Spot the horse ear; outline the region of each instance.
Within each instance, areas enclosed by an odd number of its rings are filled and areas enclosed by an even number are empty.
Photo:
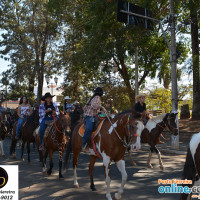
[[[62,110],[61,109],[60,112],[63,116],[64,114]]]

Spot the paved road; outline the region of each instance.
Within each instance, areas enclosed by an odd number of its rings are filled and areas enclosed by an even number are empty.
[[[101,161],[96,163],[94,174],[97,191],[93,192],[89,189],[89,184],[88,167],[89,157],[84,154],[80,154],[79,165],[77,171],[79,179],[78,179],[80,187],[79,189],[73,188],[73,174],[71,166],[68,172],[63,173],[65,180],[58,180],[58,154],[55,152],[54,159],[54,163],[53,174],[50,176],[43,176],[41,165],[38,159],[38,153],[32,149],[31,156],[32,164],[28,164],[27,159],[27,155],[25,152],[25,161],[20,161],[20,149],[17,147],[17,159],[14,159],[8,155],[8,151],[10,143],[9,137],[5,142],[5,150],[6,156],[0,158],[1,164],[19,165],[19,195],[21,200],[31,200],[35,199],[50,200],[102,200],[106,199],[105,194],[106,187],[104,179],[104,173]],[[125,187],[124,193],[122,197],[123,200],[177,200],[180,195],[170,194],[161,195],[157,192],[158,188],[158,184],[157,182],[158,178],[165,179],[171,179],[175,178],[180,179],[185,157],[184,155],[163,155],[163,161],[165,166],[165,170],[164,172],[159,169],[158,163],[156,155],[153,156],[152,163],[155,169],[148,169],[145,164],[148,154],[145,150],[138,152],[134,152],[133,156],[137,163],[136,167],[132,167],[127,156],[126,157],[126,167],[128,175],[128,181]],[[113,196],[120,185],[121,177],[114,163],[111,166],[111,191]]]

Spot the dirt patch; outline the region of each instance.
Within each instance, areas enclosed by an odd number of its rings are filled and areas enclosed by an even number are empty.
[[[179,131],[182,132],[200,132],[200,120],[184,119],[180,119],[179,122]]]

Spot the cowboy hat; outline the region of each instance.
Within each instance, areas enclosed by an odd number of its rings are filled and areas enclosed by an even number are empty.
[[[140,94],[139,94],[134,98],[137,100],[139,100],[140,97],[146,97],[146,94],[142,93]]]
[[[56,95],[52,95],[48,92],[49,93],[45,93],[45,95],[40,99],[43,101],[48,97],[54,98],[53,97]]]
[[[70,100],[71,98],[69,96],[65,96],[64,100],[65,99],[66,100]]]
[[[95,94],[103,95],[103,89],[101,87],[97,87],[94,91],[94,95]]]

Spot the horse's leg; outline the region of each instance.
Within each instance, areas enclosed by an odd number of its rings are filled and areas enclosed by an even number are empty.
[[[122,176],[122,180],[121,185],[118,191],[118,193],[115,193],[115,199],[117,200],[121,199],[121,194],[123,193],[125,182],[126,184],[127,178],[127,173],[125,169],[125,161],[123,160],[121,160],[116,163],[117,165],[118,170],[120,171]]]
[[[92,191],[96,191],[96,189],[94,183],[93,176],[95,161],[96,163],[97,157],[95,156],[90,156],[90,158],[89,171],[91,186],[90,184],[90,189],[91,187]]]
[[[149,156],[147,162],[147,164],[149,168],[153,168],[153,167],[150,162],[151,160],[152,155],[153,151],[152,147],[151,149],[150,147]]]
[[[2,140],[2,156],[6,156],[5,155],[3,147],[4,140]]]
[[[128,152],[130,161],[133,166],[136,166],[137,165],[135,161],[133,159],[130,151]]]
[[[78,163],[78,155],[80,154],[74,151],[73,154],[73,164],[74,178],[73,176],[74,182],[74,186],[75,188],[79,188],[79,185],[77,179],[77,174],[76,170]]]
[[[62,174],[62,161],[63,153],[61,148],[59,151],[59,178],[62,179],[64,178]]]
[[[50,167],[48,171],[47,172],[48,175],[51,175],[53,166],[53,162],[52,158],[53,154],[52,150],[49,150],[48,154],[49,152],[49,161]]]
[[[21,160],[24,161],[24,157],[23,156],[25,143],[23,140],[21,148]]]
[[[106,180],[107,189],[106,196],[107,200],[112,200],[112,198],[110,192],[110,181],[111,183],[110,174],[110,158],[104,154],[103,158],[103,162],[105,174]]]
[[[161,155],[160,151],[156,148],[158,147],[154,147],[154,149],[156,153],[158,156],[160,167],[161,170],[164,170],[163,161],[162,163]]]
[[[43,158],[43,154],[41,150],[40,152],[42,157],[43,165],[43,173],[46,173],[47,169],[46,166],[46,160],[48,155],[48,151],[46,149],[45,154]]]
[[[29,164],[31,162],[30,159],[30,142],[27,142],[27,147],[28,159]]]
[[[2,141],[0,141],[0,157],[2,154]]]

